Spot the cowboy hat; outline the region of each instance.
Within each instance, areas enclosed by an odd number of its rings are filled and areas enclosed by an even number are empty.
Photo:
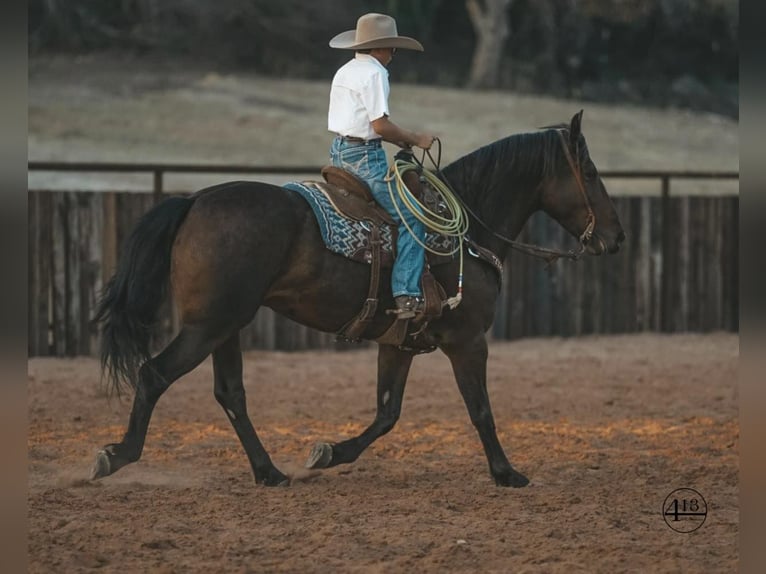
[[[375,13],[369,13],[360,17],[357,21],[356,29],[343,32],[335,36],[329,43],[330,48],[360,50],[378,48],[392,48],[424,51],[423,46],[416,40],[412,38],[398,35],[395,19],[386,15]]]

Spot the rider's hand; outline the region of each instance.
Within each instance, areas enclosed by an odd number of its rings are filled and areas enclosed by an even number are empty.
[[[415,145],[423,149],[428,150],[431,146],[436,138],[432,134],[426,133],[419,133],[416,140]]]

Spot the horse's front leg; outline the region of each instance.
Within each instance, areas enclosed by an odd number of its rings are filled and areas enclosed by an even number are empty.
[[[487,457],[491,473],[497,485],[504,486],[522,487],[527,485],[529,480],[511,466],[498,439],[486,386],[486,367],[488,352],[486,340],[483,333],[469,343],[457,344],[443,349],[450,359],[459,389],[466,405],[471,421],[477,430]]]
[[[377,413],[373,423],[359,436],[335,444],[319,443],[314,446],[306,463],[306,468],[326,468],[355,461],[366,448],[381,436],[389,432],[394,426],[400,415],[403,395],[407,378],[414,355],[389,345],[380,345],[378,356]]]

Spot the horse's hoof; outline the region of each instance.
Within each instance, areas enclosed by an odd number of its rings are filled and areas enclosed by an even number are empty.
[[[290,486],[290,479],[275,468],[271,468],[263,475],[256,477],[256,483],[269,487],[283,487]]]
[[[332,446],[327,443],[316,443],[312,449],[304,466],[309,469],[326,468],[328,467],[332,460],[333,452]]]
[[[263,486],[270,487],[289,487],[291,484],[290,479],[286,477],[280,478],[276,478],[270,477],[266,479],[261,481],[255,481]]]
[[[506,487],[520,488],[528,485],[530,481],[526,476],[512,469],[511,470],[500,475],[495,476],[496,485]]]
[[[111,465],[108,453],[104,450],[100,450],[97,454],[93,465],[91,469],[90,480],[94,480],[100,478],[108,476],[112,473],[111,469]]]

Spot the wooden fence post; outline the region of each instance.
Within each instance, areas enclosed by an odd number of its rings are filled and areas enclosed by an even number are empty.
[[[153,198],[155,204],[160,202],[162,198],[163,192],[163,170],[157,169],[153,171]]]
[[[671,224],[669,215],[670,211],[670,178],[664,175],[661,180],[662,184],[661,192],[662,228],[662,250],[661,254],[662,260],[661,288],[660,303],[660,329],[663,333],[672,331],[671,324],[670,284],[671,262],[670,254],[671,234]]]

